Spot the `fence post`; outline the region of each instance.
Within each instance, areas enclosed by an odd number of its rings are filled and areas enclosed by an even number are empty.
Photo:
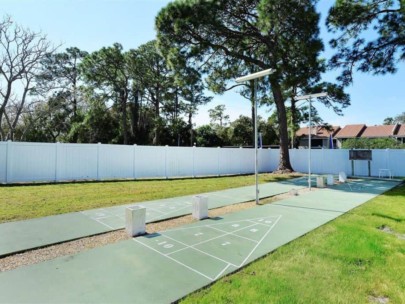
[[[192,177],[195,178],[195,151],[196,147],[197,146],[193,145],[192,150],[192,161],[193,165],[192,170]]]
[[[325,165],[324,167],[325,157],[325,150],[323,146],[322,149],[322,159],[321,174],[329,173],[327,171],[326,173],[324,169]]]
[[[12,147],[12,143],[13,144],[11,140],[9,140],[7,141],[6,150],[6,173],[5,182],[6,184],[9,183],[11,174],[12,155],[11,151]]]
[[[168,179],[167,165],[168,161],[167,159],[168,145],[165,145],[165,150],[164,148],[165,156],[165,178]]]
[[[99,173],[100,169],[100,150],[101,144],[102,143],[98,142],[97,147],[97,180],[100,180],[100,171]]]
[[[58,161],[59,157],[58,159],[59,149],[60,143],[58,142],[56,142],[55,147],[55,174],[54,181],[57,182],[58,180]]]
[[[137,144],[134,144],[133,153],[133,178],[136,179],[136,152]]]
[[[220,173],[220,154],[221,150],[220,149],[222,148],[218,147],[217,148],[218,152],[217,156],[218,155],[217,163],[218,167],[218,176],[222,175]]]
[[[387,161],[386,168],[390,170],[391,171],[391,175],[394,176],[393,170],[391,169],[390,162],[390,149],[388,149],[390,148],[386,149],[386,159]]]
[[[239,161],[239,174],[242,174],[242,162]],[[243,155],[243,150],[242,152],[243,147],[241,145],[239,148],[241,152],[240,154]]]

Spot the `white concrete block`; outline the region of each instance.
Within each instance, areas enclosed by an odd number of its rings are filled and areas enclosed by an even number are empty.
[[[325,177],[323,176],[318,176],[316,179],[318,189],[319,188],[324,188],[325,186]]]
[[[333,175],[329,174],[330,175],[326,175],[327,183],[326,181],[327,185],[334,185],[334,179]]]
[[[125,213],[126,211],[126,231],[131,237],[140,235],[145,234],[146,230],[146,207],[133,206],[131,207],[127,207]]]
[[[192,210],[192,217],[199,220],[206,218],[208,218],[208,197],[204,196],[195,196],[193,197]]]
[[[344,183],[347,182],[347,176],[345,172],[339,172],[339,182],[340,182]]]

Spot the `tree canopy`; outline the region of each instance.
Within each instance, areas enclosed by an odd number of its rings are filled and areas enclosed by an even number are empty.
[[[160,50],[172,66],[191,65],[208,77],[211,88],[221,91],[238,76],[265,69],[271,68],[275,71],[267,81],[261,81],[261,88],[266,92],[271,92],[271,99],[275,104],[279,124],[280,160],[278,170],[292,170],[288,152],[288,129],[285,102],[287,98],[314,89],[325,66],[318,56],[323,49],[323,44],[319,36],[319,15],[315,9],[316,1],[270,0],[241,0],[206,1],[200,0],[173,1],[159,13],[156,19],[156,25]],[[348,105],[348,98],[346,94],[344,104]]]
[[[344,69],[340,79],[344,84],[348,84],[352,82],[353,71],[370,72],[377,74],[394,73],[397,69],[398,62],[405,61],[405,1],[401,0],[337,0],[329,12],[327,23],[328,29],[338,36],[330,41],[331,46],[337,50],[331,61],[332,67],[338,67]]]

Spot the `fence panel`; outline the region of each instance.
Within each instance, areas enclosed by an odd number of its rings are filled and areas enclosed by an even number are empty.
[[[261,172],[268,172],[272,171],[271,168],[271,156],[270,149],[259,149],[258,152],[258,171]]]
[[[90,144],[65,144],[6,142],[0,142],[0,183],[51,181],[140,178],[158,178],[239,174],[254,173],[254,149],[228,148],[178,147],[133,146]],[[314,148],[311,152],[311,172],[315,174],[323,174],[328,173],[337,174],[342,171],[352,175],[352,167],[348,150],[339,149],[333,150],[326,149],[320,150]],[[371,163],[371,176],[378,176],[380,169],[390,169],[394,176],[405,176],[405,150],[387,150],[373,150],[373,159]],[[279,157],[279,149],[259,149],[258,153],[259,159],[259,172],[272,172],[278,167]],[[308,149],[294,149],[289,151],[291,163],[295,171],[308,173]],[[354,161],[355,175],[368,176],[368,161]]]
[[[166,153],[166,176],[169,177],[194,176],[195,176],[194,171],[194,152],[195,148],[191,147],[165,147]]]
[[[105,145],[97,144],[98,152],[98,179],[117,179],[134,178],[134,146]]]
[[[143,178],[162,177],[166,177],[166,147],[142,146],[135,146],[135,178]]]
[[[254,172],[255,164],[255,150],[253,149],[239,149],[239,150],[236,155],[237,155],[237,161],[239,166],[239,170],[241,174],[246,174]],[[260,150],[258,150],[258,157],[260,156],[259,154]],[[261,167],[258,167],[258,171],[259,169]],[[260,160],[260,158],[257,159]]]
[[[245,168],[244,162],[249,162],[253,168],[250,172],[254,172],[254,153],[252,149],[232,148],[224,148],[220,149],[219,160],[220,175],[235,174],[240,174],[244,172]]]
[[[99,179],[98,144],[53,144],[58,147],[58,153],[57,180],[94,180]]]
[[[289,151],[290,155],[290,161],[292,166],[295,171],[302,172],[308,172],[308,150],[296,149],[292,149]]]
[[[391,170],[393,175],[396,176],[405,176],[405,149],[400,149],[402,150],[396,149],[391,149],[387,151],[388,156],[387,159],[387,167]]]
[[[196,176],[201,176],[220,175],[221,173],[220,162],[219,164],[220,158],[221,150],[224,150],[220,148],[206,148],[203,147],[199,148],[194,148],[194,168]]]
[[[351,173],[348,150],[343,150],[337,149],[333,150],[323,149],[323,157],[321,161],[323,162],[323,170],[319,173],[326,174],[337,174],[340,172],[344,172],[350,176]]]
[[[8,142],[0,142],[0,183],[6,183],[7,181],[7,148]]]
[[[13,142],[9,142],[9,146],[7,154],[7,168],[8,174],[7,178],[9,183],[16,182],[28,182],[32,181],[36,182],[43,181],[55,181],[57,177],[56,176],[56,145],[54,144],[33,143]]]

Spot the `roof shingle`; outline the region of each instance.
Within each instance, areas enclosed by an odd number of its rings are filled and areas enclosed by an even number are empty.
[[[347,125],[340,130],[335,136],[337,138],[352,138],[359,137],[364,129],[366,128],[366,125],[364,124],[354,124],[352,125]]]
[[[311,135],[315,137],[322,138],[329,138],[330,134],[332,134],[332,136],[336,136],[334,135],[342,128],[339,126],[332,126],[330,130],[329,130],[322,126],[318,126],[316,127],[312,127],[311,130]],[[309,128],[307,127],[303,127],[305,128],[301,128],[296,132],[296,136],[308,136],[309,134]]]
[[[361,135],[360,137],[365,138],[370,138],[389,137],[394,135],[395,128],[396,129],[397,129],[397,125],[378,125],[374,126],[368,126]]]

